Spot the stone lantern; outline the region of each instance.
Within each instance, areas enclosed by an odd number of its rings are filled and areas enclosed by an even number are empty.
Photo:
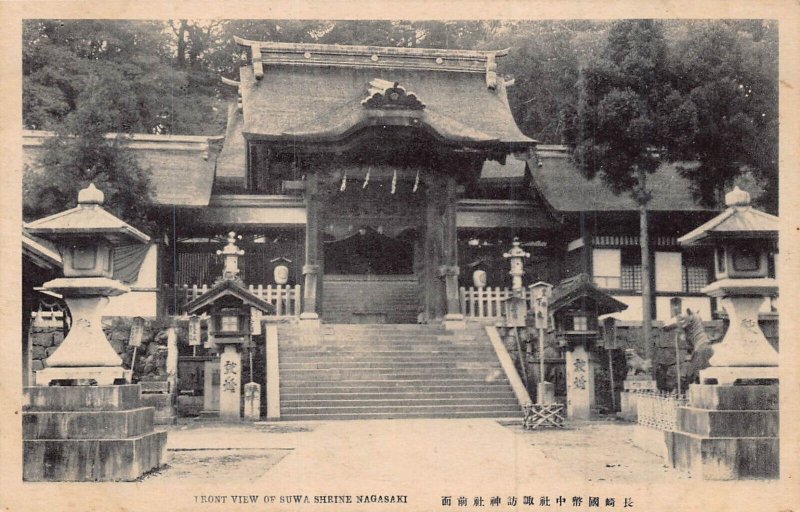
[[[729,319],[729,327],[721,343],[714,345],[714,354],[709,361],[710,367],[700,372],[702,382],[713,380],[720,384],[731,384],[738,379],[778,379],[778,354],[765,337],[758,324],[758,313],[766,297],[777,297],[778,289],[776,280],[768,275],[769,253],[775,249],[778,236],[778,218],[752,208],[750,204],[750,195],[737,187],[726,195],[727,210],[679,239],[679,243],[686,246],[709,246],[715,249],[715,275],[717,280],[702,290],[706,294],[718,298]]]
[[[522,289],[522,277],[525,273],[523,268],[524,264],[524,259],[530,258],[530,254],[521,248],[519,238],[515,237],[512,243],[512,247],[510,251],[503,254],[504,258],[508,259],[511,267],[509,273],[512,277],[512,290],[516,291]]]
[[[130,288],[113,278],[113,261],[115,248],[120,245],[147,243],[151,238],[102,209],[104,194],[91,184],[79,192],[77,207],[30,223],[26,227],[32,234],[55,243],[62,255],[64,277],[46,282],[42,288],[62,295],[72,315],[72,326],[67,336],[59,347],[47,360],[47,368],[35,373],[36,385],[47,385],[53,381],[93,381],[100,386],[130,381],[131,371],[123,368],[121,359],[102,332],[101,315],[110,297],[127,293]]]
[[[712,345],[713,355],[709,361],[710,367],[700,371],[700,383],[689,385],[688,406],[677,408],[677,430],[666,438],[673,466],[691,471],[694,477],[717,480],[779,478],[780,474],[779,461],[779,417],[778,354],[762,333],[758,321],[759,309],[767,297],[775,297],[778,292],[777,281],[769,276],[769,256],[775,250],[778,237],[778,218],[752,208],[749,194],[737,187],[725,196],[727,210],[677,240],[684,246],[711,246],[715,251],[716,280],[701,291],[719,299],[728,316],[729,326],[722,341]]]
[[[595,404],[594,368],[597,364],[594,352],[597,342],[601,337],[598,316],[624,311],[628,306],[618,301],[598,288],[585,273],[564,280],[554,288],[550,300],[550,311],[554,318],[555,333],[560,343],[566,350],[567,404],[567,416],[572,419],[590,419],[591,409]]]
[[[114,249],[125,244],[145,244],[150,238],[102,208],[104,196],[93,184],[79,192],[78,204],[75,208],[30,223],[25,227],[33,234],[54,243],[62,254],[64,277],[45,282],[44,289],[62,295],[72,315],[72,323],[68,334],[56,351],[46,360],[48,367],[35,373],[35,386],[24,388],[23,419],[23,480],[28,481],[109,481],[138,479],[145,473],[160,466],[166,455],[166,431],[154,431],[155,408],[145,406],[139,384],[130,384],[131,370],[122,368],[122,360],[106,339],[101,327],[101,314],[110,297],[126,293],[129,288],[114,278]],[[135,326],[132,338],[139,337]]]
[[[213,332],[214,344],[222,348],[219,361],[220,381],[219,415],[222,420],[237,421],[241,418],[241,386],[242,372],[241,349],[251,343],[251,316],[254,310],[269,314],[274,311],[273,306],[247,290],[239,277],[238,258],[245,253],[236,244],[236,233],[230,232],[227,245],[219,252],[224,258],[223,274],[209,291],[184,306],[187,315],[197,315],[205,313],[209,315],[209,332]],[[251,397],[260,396],[260,388],[259,384],[249,383]],[[253,407],[256,412],[259,407]]]

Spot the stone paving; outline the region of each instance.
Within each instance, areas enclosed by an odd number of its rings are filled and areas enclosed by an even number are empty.
[[[418,419],[236,424],[191,421],[170,428],[168,449],[172,459],[171,466],[143,480],[146,486],[177,481],[176,474],[186,484],[194,481],[205,482],[212,474],[216,483],[234,482],[260,497],[275,496],[275,504],[261,505],[257,510],[332,510],[331,504],[315,504],[322,497],[407,496],[406,506],[353,503],[341,509],[448,510],[441,500],[450,496],[453,510],[458,510],[457,497],[468,497],[470,505],[459,509],[480,510],[472,501],[481,496],[487,510],[535,510],[542,496],[550,496],[551,507],[558,508],[557,496],[582,497],[582,507],[565,503],[563,509],[578,510],[586,508],[589,496],[598,495],[603,509],[606,498],[614,498],[615,508],[623,508],[624,499],[629,497],[640,511],[680,505],[688,494],[699,496],[698,504],[715,496],[734,499],[738,492],[744,500],[764,493],[776,497],[777,482],[701,482],[665,465],[661,458],[632,445],[633,424],[609,421],[572,423],[564,430],[524,431],[518,422],[504,423],[489,419]],[[280,504],[280,498],[305,500],[298,505]],[[522,506],[524,496],[536,497],[536,505]],[[502,506],[490,507],[489,499],[501,496]],[[507,505],[510,497],[517,497],[517,506]]]

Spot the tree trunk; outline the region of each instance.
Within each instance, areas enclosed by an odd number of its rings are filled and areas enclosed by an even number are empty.
[[[640,222],[641,273],[642,291],[642,309],[643,315],[642,332],[645,351],[645,358],[653,361],[654,353],[654,348],[651,337],[652,309],[652,299],[650,257],[649,237],[647,207],[648,204],[646,192],[646,176],[645,172],[641,171],[639,177],[642,194],[639,204]],[[651,372],[654,372],[654,364],[651,368]]]

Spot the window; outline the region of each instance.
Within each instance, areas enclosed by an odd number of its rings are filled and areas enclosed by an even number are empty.
[[[573,330],[578,331],[588,331],[588,318],[585,316],[574,316],[573,319]]]
[[[709,284],[710,274],[710,268],[712,260],[710,254],[699,252],[690,252],[683,255],[682,273],[683,281],[682,291],[685,293],[700,293],[703,288]]]
[[[221,332],[237,332],[239,329],[239,317],[235,315],[226,314],[221,317]]]
[[[641,253],[639,247],[625,248],[621,250],[621,289],[633,291],[637,292],[641,292],[642,287],[641,264]]]

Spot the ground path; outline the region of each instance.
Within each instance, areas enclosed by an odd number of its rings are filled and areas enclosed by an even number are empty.
[[[625,498],[631,497],[639,510],[660,510],[662,505],[679,505],[688,492],[708,497],[718,492],[726,496],[744,489],[734,482],[712,483],[694,480],[687,474],[665,466],[661,458],[632,445],[633,425],[611,421],[575,423],[563,430],[525,431],[517,424],[505,424],[489,419],[414,419],[267,423],[230,425],[212,422],[192,422],[170,428],[168,447],[172,460],[169,468],[145,480],[146,485],[181,481],[185,484],[195,478],[220,484],[228,482],[261,495],[308,497],[311,502],[300,507],[261,505],[257,510],[331,510],[336,507],[312,503],[316,496],[408,495],[409,503],[403,510],[448,510],[441,498],[452,497],[452,510],[458,510],[457,497],[466,496],[470,505],[459,510],[481,510],[472,503],[476,497],[483,497],[486,510],[535,510],[520,501],[526,496],[536,496],[538,510],[540,497],[549,495],[553,511],[557,496],[582,497],[583,507],[564,506],[565,510],[584,510],[589,496],[599,496],[603,510],[606,498],[613,498],[620,509]],[[770,492],[775,483],[759,482],[749,484],[749,495]],[[349,506],[343,510],[401,510],[396,506]],[[498,495],[503,501],[502,506],[490,507],[489,500]],[[509,497],[517,497],[517,506],[507,506]]]

